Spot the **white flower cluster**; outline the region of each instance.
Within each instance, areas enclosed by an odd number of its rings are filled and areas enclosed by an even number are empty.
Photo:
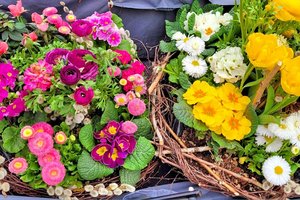
[[[213,72],[214,80],[217,83],[221,83],[225,81],[229,82],[234,83],[241,79],[244,76],[247,69],[247,65],[244,63],[244,59],[241,48],[239,47],[228,47],[226,48],[221,50],[217,52],[212,56],[208,58],[208,62],[210,63],[212,72]]]
[[[193,29],[193,31],[198,32],[201,34],[201,39],[205,41],[208,41],[212,35],[213,35],[219,31],[221,27],[221,25],[225,26],[229,24],[232,20],[233,18],[228,12],[223,15],[219,12],[214,13],[212,12],[203,13],[198,15],[193,12],[189,12],[187,15],[187,19],[184,23],[185,27],[185,30],[189,31],[188,25],[188,21],[191,16],[195,14],[195,23]]]
[[[7,176],[7,171],[4,167],[0,167],[0,191],[2,191],[2,195],[6,196],[8,194],[6,193],[10,191],[10,184],[8,182],[4,182],[5,177]],[[3,165],[5,161],[5,158],[2,156],[0,156],[0,165]]]
[[[257,129],[256,136],[256,145],[266,145],[266,152],[276,152],[280,150],[283,144],[283,141],[288,141],[293,145],[291,149],[292,153],[296,155],[299,154],[300,144],[300,112],[295,112],[280,121],[280,124],[271,123],[265,126],[260,125]],[[263,174],[267,181],[268,181],[274,185],[284,185],[290,181],[290,176],[291,168],[287,161],[283,158],[279,156],[272,156],[265,161],[263,165],[262,170]]]
[[[199,56],[205,49],[205,43],[201,38],[194,36],[187,36],[181,32],[177,32],[172,36],[172,40],[176,40],[176,46],[180,51],[184,51],[189,54],[189,55],[185,57],[182,61],[183,69],[187,74],[195,78],[198,78],[204,75],[207,71],[207,65],[205,61],[201,58],[199,58]]]

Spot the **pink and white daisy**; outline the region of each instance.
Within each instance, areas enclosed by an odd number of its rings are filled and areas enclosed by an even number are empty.
[[[48,153],[38,157],[38,162],[41,167],[45,167],[47,165],[52,162],[59,162],[61,157],[59,151],[53,148],[53,149],[48,152]]]
[[[114,97],[114,101],[115,101],[117,106],[123,106],[127,104],[128,102],[128,100],[125,94],[118,94]]]
[[[128,103],[127,107],[130,114],[134,116],[138,116],[142,115],[145,111],[146,110],[146,106],[144,102],[141,100],[137,98],[136,98],[132,100]]]
[[[34,138],[29,139],[28,146],[31,153],[37,156],[41,156],[48,153],[49,151],[53,149],[53,142],[52,138],[49,134],[45,133],[37,133]]]
[[[130,101],[136,98],[136,96],[134,92],[132,91],[130,91],[126,93],[126,98],[127,96],[128,101]]]
[[[21,132],[21,138],[25,140],[27,140],[34,137],[36,133],[32,127],[30,126],[26,126],[22,128],[20,134]]]
[[[42,178],[45,183],[51,186],[53,186],[57,185],[62,182],[64,178],[66,173],[66,169],[65,169],[64,165],[59,162],[54,162],[50,163],[42,168]]]
[[[57,132],[55,135],[54,139],[57,144],[65,144],[67,140],[67,137],[64,132],[60,131],[61,132]]]
[[[20,174],[24,172],[25,172],[28,167],[28,165],[26,159],[25,159],[21,157],[17,158],[16,158],[12,160],[9,164],[8,168],[10,172],[16,174]]]
[[[32,128],[36,131],[34,132],[41,133],[46,133],[52,136],[54,133],[54,131],[51,125],[45,122],[37,122],[39,123],[34,123],[36,124],[32,125]]]
[[[134,134],[137,130],[138,128],[136,124],[130,121],[124,121],[126,122],[122,123],[121,128],[122,131],[127,134]]]

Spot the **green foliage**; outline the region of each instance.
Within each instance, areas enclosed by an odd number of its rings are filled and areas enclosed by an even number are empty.
[[[144,137],[150,140],[153,138],[152,127],[152,125],[149,119],[145,117],[143,118],[133,119],[132,122],[136,124],[138,126],[138,130],[137,131],[134,135],[137,140],[140,137]]]
[[[83,151],[78,160],[78,164],[77,166],[79,175],[85,180],[93,180],[105,177],[113,173],[114,170],[105,166],[106,165],[101,164],[98,162],[94,161],[88,152],[84,151]]]
[[[189,80],[189,77],[186,73],[180,72],[178,79],[180,84],[183,89],[187,90],[192,84]]]
[[[115,48],[121,50],[126,50],[127,52],[131,52],[131,49],[132,47],[129,41],[127,40],[125,40],[123,39],[120,44]]]
[[[249,137],[253,135],[256,131],[257,127],[259,123],[259,120],[256,112],[255,111],[254,107],[250,104],[247,108],[244,115],[247,116],[245,117],[251,121],[251,129],[250,133],[245,137]]]
[[[123,166],[125,169],[132,170],[141,170],[145,168],[152,159],[154,157],[155,151],[155,150],[151,142],[144,137],[140,137],[137,142],[136,147],[136,148],[133,153],[134,154],[129,155],[125,160],[125,162]]]
[[[190,12],[191,11],[192,12],[196,12],[194,13],[199,14],[203,13],[203,11],[199,2],[199,0],[194,0],[191,6]]]
[[[118,121],[119,119],[119,117],[117,109],[115,108],[115,104],[111,101],[107,101],[104,112],[103,113],[101,119],[101,125],[103,125],[107,124],[110,120],[114,120]]]
[[[258,116],[259,122],[259,124],[264,125],[268,125],[266,124],[273,123],[280,124],[280,118],[276,117],[272,115],[265,115],[261,114],[263,115]]]
[[[179,78],[180,74],[182,71],[182,60],[184,56],[183,54],[182,54],[177,57],[179,58],[175,58],[171,60],[170,61],[167,65],[164,71],[167,73],[168,73],[169,77],[168,78],[171,83],[175,83],[178,84],[179,82]]]
[[[0,133],[2,133],[5,128],[9,125],[9,122],[6,120],[2,119],[0,122]]]
[[[94,134],[93,128],[91,124],[87,125],[84,125],[86,126],[82,127],[79,133],[79,140],[84,147],[90,152],[93,148],[95,145],[95,141],[93,136]]]
[[[267,98],[265,106],[264,111],[263,113],[267,113],[274,105],[275,93],[274,88],[270,85],[267,89]]]
[[[112,19],[117,26],[118,28],[122,28],[123,27],[123,23],[121,18],[117,15],[116,14],[112,14]]]
[[[234,141],[230,141],[223,137],[224,136],[218,135],[212,132],[212,139],[218,144],[220,148],[225,148],[231,150],[241,150],[244,148],[238,143],[240,142]]]
[[[134,170],[136,171],[125,169],[126,168],[121,168],[119,172],[119,173],[121,184],[128,184],[134,186],[139,182],[141,175],[141,170]]]
[[[4,150],[10,153],[16,153],[22,150],[25,146],[25,140],[23,140],[20,136],[20,129],[15,127],[8,127],[3,131],[2,136],[3,142],[3,146]]]
[[[160,45],[159,46],[161,51],[165,53],[172,52],[176,51],[177,49],[176,45],[176,41],[167,42],[163,41],[160,41]]]
[[[182,32],[183,30],[180,25],[179,22],[175,21],[176,22],[171,22],[167,20],[165,21],[166,25],[166,35],[171,38],[175,32],[179,31]]]

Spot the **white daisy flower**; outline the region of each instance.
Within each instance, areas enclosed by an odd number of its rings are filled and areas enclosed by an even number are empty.
[[[290,166],[287,161],[280,156],[274,156],[270,157],[263,163],[262,170],[263,175],[266,179],[268,181],[274,185],[280,186],[284,185],[290,180],[290,176],[291,170]]]
[[[255,137],[256,143],[257,145],[261,146],[266,144],[266,152],[276,152],[280,150],[282,146],[283,142],[284,141],[279,138],[278,138],[273,134],[268,133],[268,135],[265,135],[265,133],[266,132],[258,130],[261,132],[259,133],[258,131],[256,134],[256,139]],[[265,128],[263,125],[262,128],[263,126],[265,130]]]
[[[294,129],[299,129],[300,127],[300,114],[299,112],[295,112],[295,113],[290,114],[285,120],[288,127],[293,130]]]
[[[205,43],[201,38],[197,37],[192,37],[194,38],[189,39],[187,43],[187,44],[184,49],[189,55],[193,56],[197,56],[201,54],[205,49]]]
[[[187,48],[188,42],[192,37],[193,39],[193,36],[189,37],[185,35],[183,36],[185,37],[182,37],[178,40],[176,42],[176,46],[179,50],[183,50]]]
[[[182,61],[183,69],[187,74],[195,78],[199,78],[204,75],[207,71],[208,68],[206,63],[203,59],[199,58],[196,56],[186,56]]]
[[[172,36],[172,40],[182,40],[186,38],[186,35],[182,33],[179,31],[175,32]]]
[[[297,133],[296,131],[296,134],[295,134],[291,137],[290,142],[297,147],[300,148],[300,129],[296,129]]]
[[[280,125],[274,123],[270,123],[268,126],[268,129],[276,136],[282,139],[291,139],[295,134],[295,130],[291,129],[287,126],[287,124],[285,120],[281,120]]]
[[[267,125],[258,125],[256,132],[260,135],[265,136],[273,137],[275,135],[269,130]]]

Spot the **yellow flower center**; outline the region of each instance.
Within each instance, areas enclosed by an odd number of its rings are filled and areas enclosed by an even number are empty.
[[[238,101],[238,96],[234,93],[229,93],[228,97],[231,102],[235,102],[236,104]]]
[[[199,98],[201,98],[207,95],[206,94],[204,91],[200,90],[196,90],[194,93],[194,97]]]
[[[7,111],[4,109],[2,109],[1,112],[4,113]]]
[[[287,129],[287,126],[285,124],[281,124],[278,126],[282,129]]]
[[[15,162],[13,166],[14,166],[15,169],[19,169],[22,168],[23,165],[22,162],[16,161],[18,162]]]
[[[56,141],[63,142],[65,141],[65,138],[63,134],[58,134],[56,138],[58,140]]]
[[[115,161],[118,157],[118,153],[116,148],[114,148],[113,153],[111,156],[112,160],[114,160]]]
[[[43,140],[39,140],[37,143],[37,144],[38,147],[42,147],[44,145],[44,141]]]
[[[264,136],[264,140],[265,139],[267,143],[271,143],[273,140],[273,138],[268,136]]]
[[[232,118],[229,120],[229,124],[231,127],[231,129],[238,129],[240,127],[239,120],[235,119],[237,118]]]
[[[193,60],[192,63],[193,66],[196,67],[200,66],[199,62],[197,60]]]
[[[275,174],[280,175],[283,173],[283,168],[280,166],[276,166],[274,169]]]
[[[204,113],[209,116],[215,116],[216,112],[216,111],[213,107],[209,106],[204,108],[203,109]]]
[[[143,91],[143,87],[141,86],[136,86],[135,89],[136,92],[141,93]]]
[[[36,131],[37,132],[41,133],[45,131],[41,128]]]
[[[127,84],[127,80],[125,79],[121,79],[119,83],[121,83],[119,84],[123,86]]]
[[[57,176],[58,175],[58,171],[56,170],[51,170],[50,173],[51,176]]]
[[[119,146],[122,150],[124,148],[124,144],[122,143],[120,143]]]
[[[7,75],[9,77],[13,76],[12,75],[12,73],[8,72]]]
[[[102,138],[104,138],[105,134],[103,131],[100,131],[99,136]]]
[[[186,43],[190,40],[189,39],[187,36],[186,38],[184,38],[183,42]]]
[[[99,156],[103,156],[107,151],[107,149],[104,145],[103,147],[100,147],[96,152]]]
[[[26,137],[28,137],[32,135],[33,133],[31,129],[26,129],[25,131],[24,129],[23,135]]]
[[[210,27],[206,29],[205,30],[205,34],[207,35],[211,35],[213,32],[212,28]]]
[[[108,132],[113,135],[114,135],[118,132],[117,131],[116,127],[112,126],[108,128]]]
[[[53,156],[49,155],[48,154],[45,158],[46,161],[49,162],[53,161],[53,159],[54,161]]]
[[[13,105],[13,109],[16,109],[17,105]]]

